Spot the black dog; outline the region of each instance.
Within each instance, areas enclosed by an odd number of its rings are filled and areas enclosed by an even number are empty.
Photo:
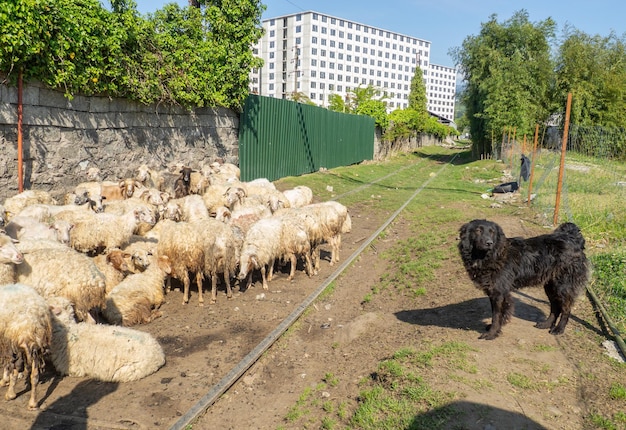
[[[485,220],[474,220],[461,227],[458,247],[465,268],[472,281],[489,297],[492,310],[492,323],[487,332],[480,336],[481,339],[495,339],[501,332],[501,327],[511,319],[514,304],[511,292],[516,289],[537,285],[543,285],[550,303],[550,314],[545,321],[536,323],[537,328],[550,328],[550,333],[555,335],[563,333],[569,319],[572,307],[577,297],[584,289],[589,277],[588,262],[584,252],[585,241],[578,227],[572,223],[563,223],[552,233],[529,238],[507,238],[499,224]]]

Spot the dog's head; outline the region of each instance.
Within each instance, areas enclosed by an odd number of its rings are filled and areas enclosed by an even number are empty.
[[[460,230],[460,236],[459,249],[462,255],[468,257],[475,258],[477,254],[482,255],[496,250],[501,246],[502,242],[505,238],[504,232],[499,225],[493,222],[482,219],[477,219],[463,225]]]

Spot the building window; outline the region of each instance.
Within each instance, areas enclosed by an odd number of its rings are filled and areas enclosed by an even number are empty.
[[[317,48],[312,48],[311,51],[312,55],[317,55]]]
[[[318,20],[318,15],[317,13],[313,13],[313,20]]]
[[[299,26],[296,26],[296,33],[301,33],[301,25],[297,25]]]
[[[275,74],[273,73],[269,73],[269,78],[270,80],[274,80],[275,78]]]
[[[318,26],[316,25],[312,25],[312,31],[314,32],[318,32]]]
[[[335,29],[331,29],[330,31],[330,35],[332,36],[336,36],[336,31]]]
[[[296,45],[301,45],[301,37],[297,37],[296,40]]]
[[[272,83],[270,83],[268,87],[270,91],[273,91],[274,89],[274,84]]]
[[[269,64],[269,69],[273,70],[275,67],[275,63],[271,62]]]
[[[327,28],[325,27],[321,27],[321,33],[323,34],[327,34]]]
[[[275,25],[275,21],[276,20],[272,19],[270,21],[270,26],[274,26]]]
[[[270,49],[273,49],[275,47],[275,43],[274,41],[270,41],[269,45]]]
[[[296,17],[296,21],[300,21],[302,20],[302,16],[301,14],[297,14]]]
[[[270,59],[274,59],[275,57],[275,52],[271,52],[270,51],[269,56]]]
[[[322,18],[322,22],[326,23],[327,21],[327,16],[324,16],[323,14]]]
[[[270,37],[275,37],[275,30],[270,30],[269,38]]]
[[[317,60],[315,59],[311,59],[311,65],[312,67],[316,67],[317,65]]]

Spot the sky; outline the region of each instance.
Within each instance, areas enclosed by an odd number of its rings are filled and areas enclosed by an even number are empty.
[[[550,17],[557,23],[557,36],[561,35],[563,29],[567,26],[573,27],[590,35],[608,36],[612,31],[621,37],[626,31],[626,2],[622,0],[527,0],[523,1],[501,0],[263,0],[267,7],[262,17],[263,20],[304,11],[313,11],[422,39],[431,42],[431,63],[455,68],[454,60],[449,54],[449,50],[461,46],[466,37],[478,35],[482,25],[494,13],[498,22],[505,22],[517,11],[524,9],[528,12],[529,20],[535,24]],[[173,1],[158,0],[136,0],[139,12],[143,14],[152,12]],[[174,1],[182,6],[189,5],[187,0]]]

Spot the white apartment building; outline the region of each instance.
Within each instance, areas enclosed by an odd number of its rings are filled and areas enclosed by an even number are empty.
[[[388,111],[407,107],[411,80],[418,64],[422,71],[427,92],[428,110],[453,122],[456,81],[456,72],[454,68],[429,64],[431,43],[425,40],[328,15],[310,11],[268,19],[261,22],[265,32],[255,47],[255,53],[265,61],[261,69],[251,71],[250,91],[264,96],[290,99],[295,92],[307,95],[314,103],[327,107],[330,94],[337,94],[345,98],[348,91],[359,86],[371,85],[385,92]]]

